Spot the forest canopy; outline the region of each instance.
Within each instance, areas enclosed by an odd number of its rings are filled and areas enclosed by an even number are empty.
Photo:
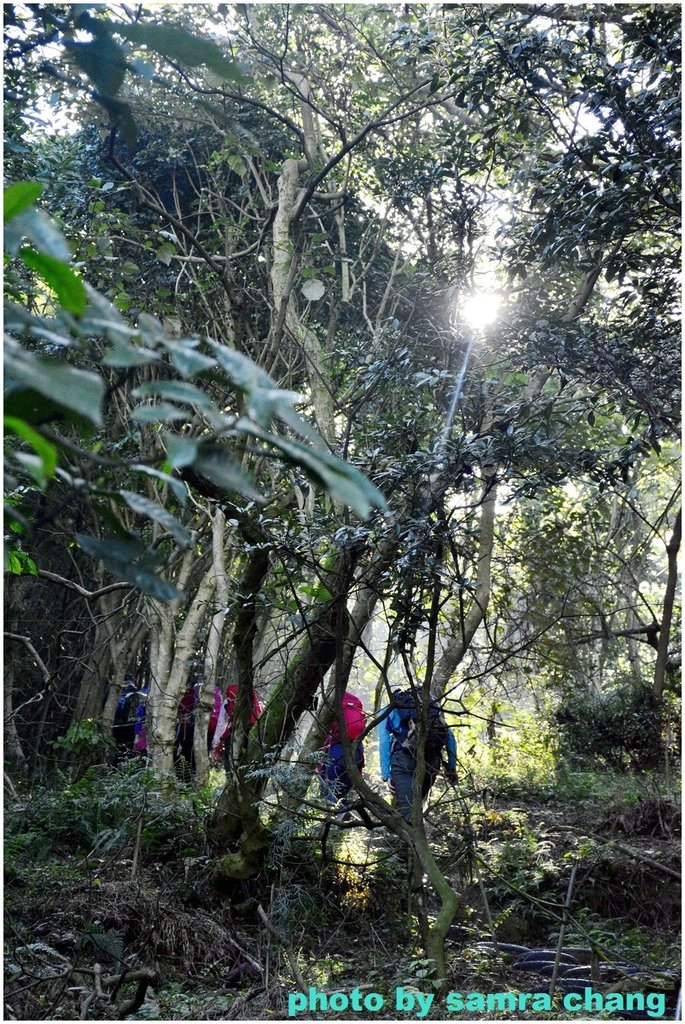
[[[334,867],[347,925],[354,921],[353,875],[366,894],[398,868],[416,872],[425,897],[410,906],[405,944],[439,993],[454,981],[445,939],[475,924],[502,940],[516,882],[513,847],[490,848],[496,814],[482,793],[496,794],[503,834],[529,835],[510,800],[572,802],[584,797],[655,808],[665,844],[672,834],[679,746],[680,348],[680,10],[672,4],[135,4],[5,4],[5,747],[11,877],[32,891],[28,863],[70,860],[75,891],[116,884],[101,865],[125,864],[130,895],[159,856],[183,915],[182,883],[221,905],[195,951],[211,976],[213,945],[230,942],[231,984],[256,989],[236,1016],[286,1014],[285,991],[337,978],[310,972],[319,952],[301,953],[317,927],[305,921],[315,874]],[[135,1014],[179,953],[149,899],[142,916],[161,944],[155,953],[121,911],[96,919],[106,940],[51,947],[76,970],[108,955],[110,984],[60,990],[53,970],[29,998],[22,988],[34,967],[32,902],[12,935],[11,1019]],[[411,690],[422,708],[415,773],[430,783],[431,702],[457,738],[457,769],[434,783],[425,815],[416,787],[409,816],[381,783],[377,747],[398,690]],[[595,849],[558,838],[550,895],[565,923],[584,848],[593,875]],[[333,728],[355,804],[344,821],[317,794]],[[241,945],[235,914],[252,898],[252,922],[283,953],[271,979],[251,938]],[[126,757],[116,743],[119,710],[134,691],[137,708]],[[364,701],[364,732],[347,737],[344,695],[351,691]],[[230,721],[221,762],[206,739],[220,710]],[[631,923],[669,930],[671,906],[651,911]],[[187,1004],[179,1015],[227,1014],[227,1003]],[[390,860],[369,861],[380,833],[390,836]],[[553,927],[536,920],[526,936],[533,942]],[[122,991],[124,963],[140,985]],[[629,911],[596,905],[607,920]],[[641,877],[641,906],[654,879]]]

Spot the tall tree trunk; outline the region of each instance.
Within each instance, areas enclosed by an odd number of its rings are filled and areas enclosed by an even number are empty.
[[[112,649],[111,658],[114,669],[114,678],[110,677],[109,687],[102,712],[103,729],[108,730],[112,728],[116,706],[122,687],[125,674],[133,669],[135,662],[140,650],[148,636],[150,629],[150,623],[141,615],[135,621],[130,629],[123,628],[123,635],[111,641]]]
[[[275,310],[275,319],[272,330],[272,345],[278,347],[284,326],[294,341],[301,347],[306,363],[316,421],[319,431],[328,444],[332,446],[335,435],[334,406],[329,384],[330,378],[327,355],[316,334],[302,322],[297,312],[293,290],[297,272],[297,255],[294,242],[291,236],[291,223],[296,202],[299,173],[298,161],[288,158],[283,164],[278,183],[279,201],[273,225],[273,257],[271,271],[272,292]]]
[[[217,505],[212,518],[212,569],[214,576],[214,600],[215,610],[210,620],[207,642],[205,650],[203,680],[200,690],[195,715],[195,724],[193,746],[195,765],[195,786],[201,789],[206,783],[209,773],[210,764],[207,746],[207,735],[209,718],[214,706],[214,688],[218,685],[223,692],[222,681],[218,679],[218,666],[222,640],[225,626],[228,601],[228,573],[226,567],[226,536],[225,517],[223,512]]]
[[[136,657],[149,632],[149,624],[140,613],[116,608],[117,594],[111,594],[101,597],[102,619],[97,623],[92,655],[86,665],[80,684],[73,722],[81,721],[87,718],[101,719],[104,731],[109,731],[112,726],[117,703],[123,684],[125,674],[133,669]]]
[[[660,702],[662,698],[668,659],[668,651],[671,627],[677,588],[678,566],[678,555],[681,539],[681,517],[682,509],[678,509],[671,538],[666,546],[668,561],[668,572],[661,624],[659,634],[656,663],[654,673],[653,689],[654,697]]]
[[[205,569],[187,610],[182,625],[176,630],[175,620],[179,612],[179,600],[163,604],[153,601],[156,618],[155,641],[155,661],[151,663],[151,676],[147,700],[146,723],[148,738],[148,752],[154,772],[159,777],[171,777],[173,769],[173,753],[178,707],[190,668],[189,664],[197,634],[206,615],[208,605],[214,590],[214,574],[212,564]],[[195,555],[190,548],[184,557],[176,584],[181,589],[187,589]]]
[[[6,765],[25,776],[27,768],[27,761],[16,726],[16,719],[13,706],[13,698],[15,682],[15,659],[10,656],[6,662],[6,668],[3,697],[4,711],[4,753]],[[9,625],[16,626],[17,621],[15,618]]]
[[[25,775],[28,767],[27,761],[16,726],[16,717],[13,704],[17,659],[6,647],[4,691],[3,697],[4,711],[4,748],[6,764]],[[20,635],[20,627],[22,616],[25,610],[25,601],[27,594],[27,587],[24,579],[10,578],[6,586],[6,596],[9,606],[5,624],[5,636]],[[24,641],[14,641],[19,644]]]

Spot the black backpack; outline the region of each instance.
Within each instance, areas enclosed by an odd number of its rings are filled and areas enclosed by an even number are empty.
[[[388,726],[404,750],[416,757],[421,717],[421,693],[414,694],[411,690],[395,690],[392,703],[397,712],[388,719]],[[448,728],[441,707],[432,694],[429,698],[425,751],[426,761],[434,763],[438,761],[447,741]]]

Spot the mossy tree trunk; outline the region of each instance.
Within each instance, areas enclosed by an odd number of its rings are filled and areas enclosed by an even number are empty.
[[[321,606],[293,651],[283,675],[277,683],[259,720],[248,732],[244,727],[249,715],[248,692],[251,700],[251,666],[246,658],[254,638],[254,626],[245,614],[247,629],[237,634],[242,646],[242,667],[239,671],[239,701],[241,681],[244,689],[242,707],[236,701],[236,723],[231,740],[228,781],[216,807],[211,826],[212,839],[219,845],[230,848],[231,852],[217,863],[217,872],[232,877],[245,877],[244,872],[257,873],[261,866],[259,852],[267,849],[268,839],[259,818],[259,802],[268,781],[268,772],[249,778],[251,772],[268,764],[269,759],[279,754],[290,739],[303,713],[309,709],[349,630],[349,617],[346,606],[352,580],[354,557],[342,551],[324,578],[324,586],[334,597]],[[253,566],[251,570],[257,580],[258,566]]]

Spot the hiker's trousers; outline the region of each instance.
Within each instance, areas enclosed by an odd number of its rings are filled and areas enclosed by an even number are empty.
[[[322,794],[329,804],[335,804],[338,800],[343,800],[343,806],[347,806],[347,797],[350,791],[352,783],[346,768],[342,744],[331,744],[323,765],[323,769],[320,777]],[[361,771],[364,761],[363,746],[359,744],[356,753],[356,760],[357,766]]]
[[[396,806],[407,822],[411,822],[412,812],[413,783],[416,766],[416,759],[398,744],[393,744],[391,751],[390,763],[391,777],[394,788]],[[426,762],[421,792],[421,799],[424,800],[428,794],[438,773],[440,765],[439,760],[435,762]]]

